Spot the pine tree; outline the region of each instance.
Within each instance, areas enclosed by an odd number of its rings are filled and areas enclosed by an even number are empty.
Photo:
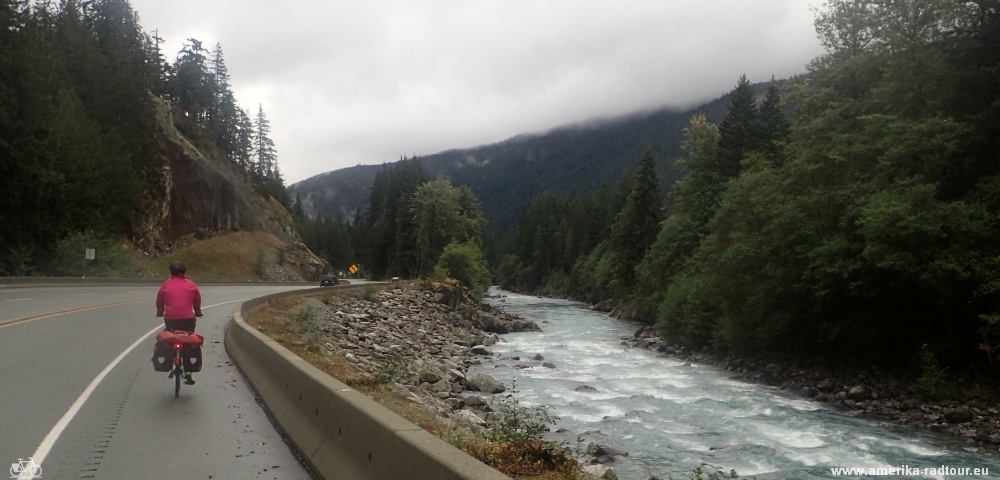
[[[296,193],[296,197],[292,209],[293,216],[297,219],[307,219],[306,214],[303,207],[301,198],[301,194]]]
[[[732,98],[727,112],[720,126],[719,157],[720,172],[724,178],[730,178],[738,176],[741,169],[740,164],[746,154],[759,149],[761,136],[760,115],[756,103],[756,97],[746,76],[742,74],[736,87],[732,93]]]
[[[255,144],[254,127],[249,112],[237,107],[236,112],[237,118],[236,122],[237,128],[236,135],[235,156],[234,161],[256,180],[256,170],[254,162],[254,148]]]
[[[656,171],[652,149],[646,149],[631,191],[622,210],[619,214],[612,229],[613,244],[619,255],[618,271],[624,287],[631,286],[634,282],[635,275],[634,268],[639,264],[651,245],[655,242],[662,218],[663,199]]]
[[[202,47],[202,42],[193,38],[188,38],[188,43],[184,45],[175,62],[173,78],[171,84],[174,96],[193,127],[200,127],[204,122],[208,109],[211,105],[213,93],[211,76],[206,65],[208,52]]]
[[[263,185],[268,180],[273,179],[276,173],[276,165],[277,157],[273,141],[269,138],[270,130],[270,125],[260,104],[254,123],[254,134],[253,138],[254,146],[254,164],[253,173],[258,182]]]
[[[160,47],[165,41],[159,34],[158,28],[153,33],[149,40],[149,63],[148,67],[153,78],[153,93],[158,96],[164,96],[167,92],[167,73],[169,70],[169,64],[166,60]]]
[[[214,141],[226,154],[231,160],[236,161],[237,127],[238,116],[236,110],[235,99],[230,87],[228,70],[225,64],[221,44],[217,43],[212,53],[211,68],[212,90],[213,95],[211,106],[209,110],[208,126],[209,132]]]
[[[779,89],[772,77],[764,102],[760,105],[761,136],[762,142],[761,149],[776,162],[782,144],[789,140],[791,129],[790,123],[782,109]]]

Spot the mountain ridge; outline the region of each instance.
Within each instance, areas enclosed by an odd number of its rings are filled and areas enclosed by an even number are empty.
[[[705,114],[711,122],[719,122],[725,113],[730,93],[687,110],[670,107],[655,108],[609,118],[599,118],[553,127],[542,132],[522,133],[498,142],[469,148],[450,149],[420,158],[429,179],[446,174],[457,185],[468,185],[480,200],[491,230],[510,230],[515,226],[521,209],[534,198],[549,193],[578,194],[605,186],[616,187],[623,176],[635,170],[646,147],[653,148],[663,185],[668,186],[679,177],[671,161],[683,154],[679,144],[691,115]],[[309,216],[331,217],[343,221],[352,221],[356,214],[367,206],[370,187],[376,173],[384,164],[354,166],[322,173],[290,185],[287,190],[292,198],[300,197],[303,208]],[[759,96],[763,94],[770,82],[761,82],[752,86]]]

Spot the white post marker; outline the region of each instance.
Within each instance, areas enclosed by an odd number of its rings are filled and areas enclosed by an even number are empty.
[[[112,369],[144,340],[161,329],[163,325],[159,325],[142,336],[127,348],[99,373],[46,436],[31,457],[36,465],[41,465],[61,434],[79,411],[88,398]],[[214,307],[243,301],[247,299],[239,299],[203,307],[203,310]],[[19,480],[30,480],[37,477],[32,476],[28,471],[20,473]]]

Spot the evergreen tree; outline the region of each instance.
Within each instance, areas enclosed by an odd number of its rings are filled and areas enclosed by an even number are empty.
[[[189,43],[185,43],[174,64],[174,74],[171,83],[173,95],[177,100],[179,106],[186,115],[192,127],[200,127],[204,122],[208,109],[211,105],[213,96],[211,75],[206,64],[208,52],[202,47],[202,42],[193,38],[188,38]]]
[[[262,185],[267,181],[274,178],[276,171],[276,165],[277,157],[273,141],[269,138],[270,130],[270,124],[260,104],[259,109],[254,121],[253,128],[254,155],[252,172],[258,183]]]
[[[612,229],[612,240],[620,262],[619,272],[623,287],[631,286],[634,282],[635,276],[634,270],[656,239],[662,218],[663,200],[656,171],[655,162],[652,150],[646,149],[631,191],[621,212],[618,216]]]
[[[732,98],[727,112],[720,126],[719,157],[718,161],[723,178],[732,178],[739,175],[741,168],[740,164],[746,154],[759,148],[761,144],[760,114],[756,102],[756,97],[746,76],[742,74],[732,94]]]
[[[292,209],[292,213],[295,219],[305,219],[307,218],[306,214],[302,205],[301,194],[297,193]]]
[[[256,182],[256,165],[254,161],[255,144],[254,127],[249,112],[240,108],[236,108],[236,133],[235,156],[234,160],[238,166],[242,167]]]
[[[760,105],[761,139],[762,143],[761,148],[766,155],[775,160],[783,144],[789,141],[791,126],[783,110],[777,85],[772,77],[764,102]]]

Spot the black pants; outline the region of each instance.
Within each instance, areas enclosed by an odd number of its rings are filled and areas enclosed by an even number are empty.
[[[167,331],[183,331],[194,332],[196,324],[196,318],[192,318],[190,319],[170,320],[164,319],[165,329]]]

